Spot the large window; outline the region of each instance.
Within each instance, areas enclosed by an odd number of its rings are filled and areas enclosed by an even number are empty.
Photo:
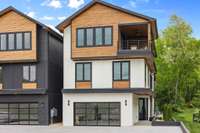
[[[76,66],[76,81],[91,81],[91,63],[77,63]]]
[[[120,103],[74,103],[74,125],[77,126],[120,126]]]
[[[128,61],[117,61],[113,62],[113,80],[117,81],[120,80],[118,81],[123,80],[129,80],[130,76],[130,67],[129,69],[130,65],[130,62]]]
[[[3,81],[3,76],[2,67],[0,65],[0,85]]]
[[[36,80],[36,66],[34,65],[26,65],[28,66],[23,66],[23,80],[26,82],[35,82]]]
[[[31,48],[31,32],[19,32],[15,33],[0,33],[0,51],[11,51],[16,50],[14,51],[21,50],[30,50]]]
[[[86,47],[101,46],[112,45],[112,37],[113,39],[112,31],[112,27],[94,27],[92,28],[81,28],[77,29],[77,47]]]
[[[10,124],[11,125],[32,125],[39,124],[38,119],[38,104],[36,103],[7,103],[9,104],[4,103],[0,103],[0,125]]]

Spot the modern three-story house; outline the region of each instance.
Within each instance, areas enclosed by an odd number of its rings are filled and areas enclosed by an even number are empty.
[[[88,4],[58,25],[57,28],[64,33],[64,73],[63,106],[63,124],[66,126],[131,126],[140,121],[149,120],[154,113],[154,88],[156,68],[154,58],[156,57],[155,40],[158,37],[156,19],[127,10],[100,0],[93,0]]]
[[[48,125],[50,121],[50,111],[53,107],[56,113],[55,114],[55,121],[61,121],[62,117],[62,96],[61,91],[63,82],[62,77],[62,45],[62,36],[43,24],[31,18],[19,11],[12,7],[8,7],[0,12],[0,124],[29,125],[39,124],[40,125]]]

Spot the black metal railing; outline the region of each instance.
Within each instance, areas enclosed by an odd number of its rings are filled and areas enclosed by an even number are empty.
[[[121,50],[135,50],[144,49],[142,50],[148,49],[149,43],[151,43],[147,40],[122,40],[121,43]]]

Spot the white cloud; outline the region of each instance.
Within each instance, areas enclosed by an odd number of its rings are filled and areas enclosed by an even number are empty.
[[[31,11],[27,13],[28,16],[34,18],[36,17],[36,13],[32,11]]]
[[[41,2],[41,6],[46,6],[56,8],[62,8],[62,5],[60,0],[45,0],[42,4]]]
[[[139,5],[142,4],[146,4],[150,2],[150,0],[129,0],[129,3],[131,7],[135,8]]]
[[[61,16],[56,18],[59,20],[62,21],[67,18],[65,16]]]
[[[69,0],[68,7],[72,8],[77,9],[83,4],[86,2],[83,0]]]
[[[131,7],[135,8],[136,6],[136,2],[132,0],[130,0],[129,3],[131,6]]]
[[[40,19],[45,20],[54,20],[55,18],[51,16],[44,16]]]

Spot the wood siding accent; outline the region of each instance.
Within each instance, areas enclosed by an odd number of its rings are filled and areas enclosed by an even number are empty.
[[[118,27],[120,23],[136,23],[147,22],[147,20],[142,19],[138,17],[135,17],[131,15],[125,13],[106,6],[100,4],[96,4],[81,14],[73,20],[71,24],[72,28],[72,59],[76,58],[93,57],[110,57],[117,56],[118,47],[119,39]],[[95,27],[99,27],[97,26],[112,26],[113,28],[113,45],[111,46],[103,46],[84,48],[76,48],[76,32],[77,28]]]
[[[30,50],[12,51],[0,51],[0,63],[3,62],[26,62],[35,61],[37,60],[36,39],[36,29],[37,25],[31,21],[24,17],[13,11],[11,11],[0,17],[0,33],[18,32],[31,31],[32,33],[32,49]]]
[[[37,89],[37,83],[23,83],[22,86],[23,89]]]
[[[76,82],[76,89],[88,89],[92,88],[92,83],[90,82]]]
[[[130,81],[113,81],[113,88],[115,88],[119,89],[117,88],[122,89],[122,88],[125,89],[130,88]]]

